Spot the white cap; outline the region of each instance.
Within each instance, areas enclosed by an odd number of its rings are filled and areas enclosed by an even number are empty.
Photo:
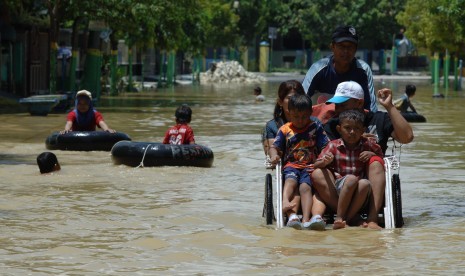
[[[80,96],[85,96],[89,98],[90,99],[92,99],[92,95],[91,92],[90,92],[86,90],[81,90],[77,92],[76,97],[76,98]]]
[[[332,103],[339,104],[337,103],[342,103],[352,98],[357,99],[364,99],[364,93],[363,89],[357,82],[351,81],[345,81],[347,82],[343,82],[339,83],[336,89],[334,96],[326,102],[327,104]]]

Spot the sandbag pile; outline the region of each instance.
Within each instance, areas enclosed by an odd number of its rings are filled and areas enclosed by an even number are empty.
[[[257,74],[246,71],[237,61],[228,61],[224,62],[212,63],[211,68],[205,72],[200,74],[200,82],[203,83],[249,83],[262,82],[266,81],[265,77],[261,76]]]

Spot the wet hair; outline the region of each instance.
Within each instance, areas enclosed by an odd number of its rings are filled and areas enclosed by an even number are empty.
[[[405,91],[406,95],[410,97],[411,96],[415,94],[416,90],[416,86],[412,84],[407,84],[409,85],[406,85]]]
[[[295,94],[304,95],[305,93],[304,89],[302,85],[299,81],[295,80],[289,80],[281,83],[278,89],[278,96],[279,100],[284,101],[288,94],[292,93],[290,92],[295,92]],[[273,117],[279,129],[283,124],[287,122],[283,111],[281,106],[277,103],[276,104],[274,110],[274,112]]]
[[[340,113],[339,116],[339,122],[342,123],[342,121],[347,120],[352,120],[359,124],[364,125],[365,118],[365,114],[360,110],[356,109],[350,109],[352,110],[347,110]]]
[[[48,173],[53,171],[55,166],[58,162],[57,158],[55,154],[51,152],[43,152],[37,156],[37,163],[39,167],[41,173]]]
[[[310,97],[306,94],[300,95],[302,94],[294,94],[289,100],[289,102],[288,106],[289,110],[298,111],[305,111],[312,110],[312,101]]]
[[[259,95],[263,92],[262,91],[261,87],[258,86],[254,88],[254,93],[255,91],[257,95]]]
[[[186,104],[183,104],[177,108],[175,112],[176,122],[181,123],[190,123],[191,121],[192,111],[190,107]]]

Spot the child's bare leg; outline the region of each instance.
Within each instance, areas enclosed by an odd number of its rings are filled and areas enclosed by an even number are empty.
[[[324,214],[326,209],[326,205],[322,201],[318,193],[315,193],[313,196],[313,200],[311,214],[312,216],[319,215],[320,215],[322,218]]]
[[[346,218],[347,212],[352,200],[353,195],[357,188],[358,184],[358,177],[351,175],[347,175],[344,181],[343,186],[339,195],[336,218],[334,222],[333,229],[338,229],[346,227]]]
[[[362,179],[358,181],[358,183],[357,188],[354,194],[350,205],[347,214],[347,222],[348,220],[351,225],[362,225],[362,223],[364,223],[361,219],[357,219],[358,214],[360,210],[368,200],[371,189],[370,181],[366,179]]]
[[[301,201],[302,215],[302,222],[306,222],[310,220],[310,214],[312,206],[312,201],[313,197],[310,184],[305,183],[301,183],[299,186],[300,197]]]
[[[301,197],[297,192],[294,196],[290,204],[294,206],[291,210],[291,213],[296,213],[300,210],[301,204]]]
[[[371,190],[370,197],[368,218],[367,220],[368,224],[368,228],[375,229],[379,230],[382,229],[378,224],[378,214],[382,206],[384,200],[385,186],[385,175],[384,166],[379,162],[373,162],[369,164],[368,171],[368,178],[371,184]]]
[[[312,173],[312,184],[315,189],[318,193],[322,202],[324,202],[328,207],[334,211],[338,210],[337,209],[338,201],[338,195],[336,190],[334,186],[335,179],[332,173],[327,169],[315,169]]]
[[[295,179],[289,178],[285,180],[283,191],[283,213],[284,213],[289,216],[289,215],[293,213],[297,213],[298,209],[298,204],[296,201],[296,195],[298,195],[297,190],[297,182]],[[299,200],[300,202],[300,197]]]

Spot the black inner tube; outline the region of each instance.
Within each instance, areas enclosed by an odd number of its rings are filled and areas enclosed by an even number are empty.
[[[63,150],[86,151],[110,151],[114,144],[120,141],[130,141],[131,139],[127,134],[119,132],[113,133],[102,131],[73,131],[65,134],[61,134],[57,132],[52,133],[45,141],[47,149],[52,150]]]
[[[141,166],[147,167],[156,166],[186,166],[207,167],[211,167],[213,163],[214,157],[212,150],[208,147],[197,144],[187,145],[176,145],[164,144],[156,142],[140,142],[120,141],[114,145],[111,151],[112,161],[117,165],[122,164],[134,167]]]

